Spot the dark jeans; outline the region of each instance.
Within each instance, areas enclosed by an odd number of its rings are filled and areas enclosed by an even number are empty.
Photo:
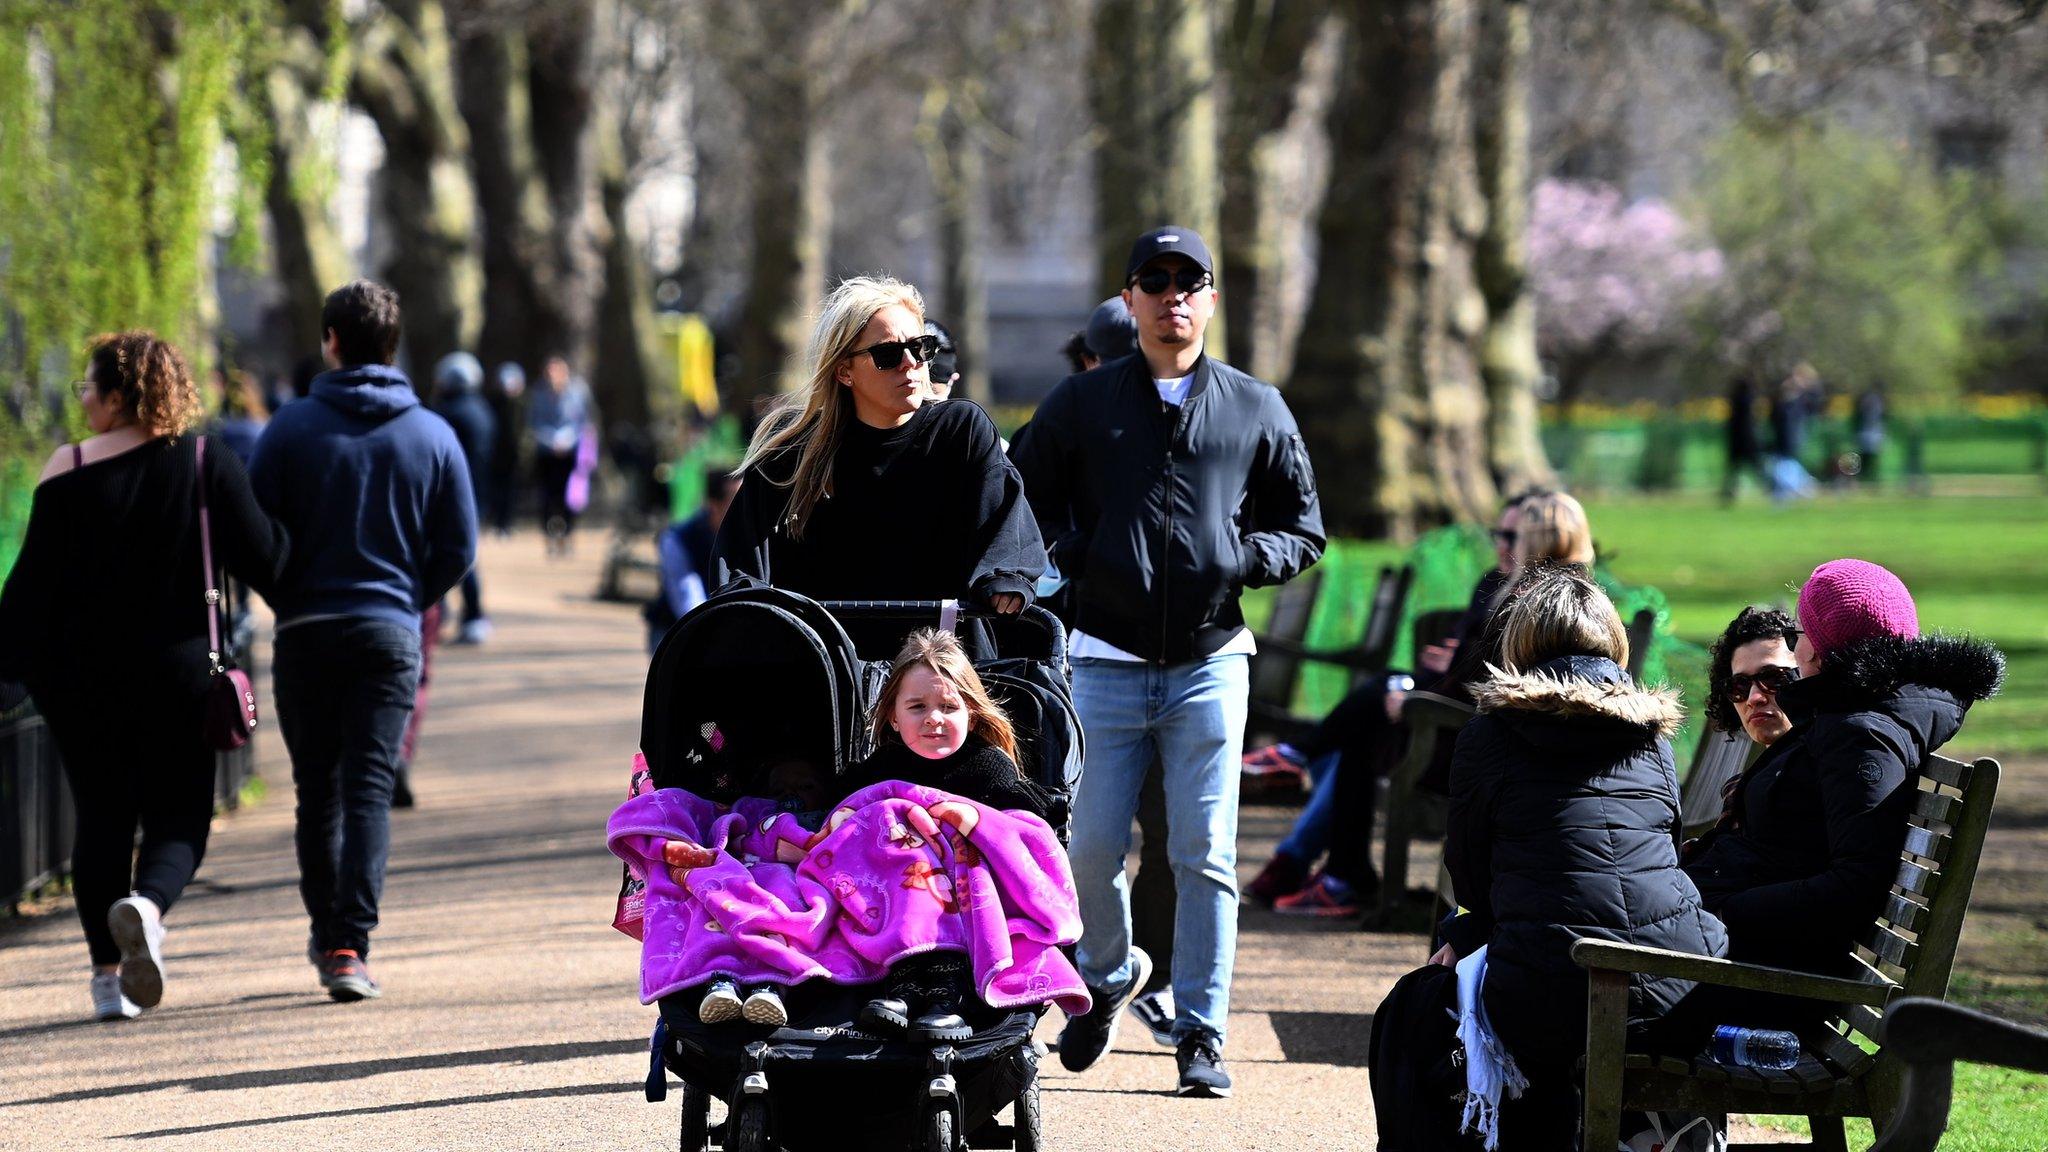
[[[1325,718],[1298,750],[1312,760],[1332,752],[1341,753],[1333,790],[1331,835],[1325,873],[1353,886],[1376,887],[1378,877],[1370,859],[1378,781],[1393,761],[1388,741],[1396,734],[1385,713],[1386,677],[1375,675],[1350,692]]]
[[[462,603],[460,622],[465,624],[486,617],[482,604],[480,580],[478,572],[478,565],[473,564],[464,576],[460,584]]]
[[[568,503],[568,488],[576,463],[576,453],[559,454],[543,451],[536,454],[534,464],[542,502],[541,513],[543,528],[550,534],[560,533],[565,536],[573,532],[577,516]]]
[[[302,898],[311,919],[313,944],[318,950],[351,949],[366,957],[375,926],[389,845],[389,812],[394,778],[414,699],[421,663],[419,634],[413,628],[367,619],[313,621],[279,631],[275,646],[275,685],[279,721],[292,761],[297,797],[297,842]]]
[[[107,926],[108,908],[134,891],[168,912],[195,874],[204,855],[213,808],[216,758],[201,734],[202,701],[183,693],[163,693],[137,685],[113,717],[89,710],[75,714],[62,705],[46,710],[76,807],[76,838],[71,856],[75,902],[94,964],[117,964],[121,954]]]

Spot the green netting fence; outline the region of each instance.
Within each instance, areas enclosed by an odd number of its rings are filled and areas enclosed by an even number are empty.
[[[1479,578],[1496,563],[1485,526],[1455,525],[1429,532],[1406,550],[1381,542],[1334,540],[1320,563],[1321,583],[1305,640],[1312,647],[1331,650],[1354,646],[1361,640],[1371,599],[1382,566],[1408,563],[1415,570],[1390,663],[1396,668],[1413,668],[1412,628],[1419,614],[1465,607]],[[1697,741],[1708,670],[1706,650],[1674,636],[1668,603],[1661,589],[1626,583],[1604,567],[1596,567],[1595,576],[1626,622],[1646,608],[1654,613],[1653,638],[1643,663],[1642,681],[1677,689],[1686,708],[1686,725],[1671,741],[1681,776],[1689,769]],[[1327,713],[1349,689],[1350,671],[1330,665],[1309,665],[1303,671],[1292,707],[1298,715],[1317,716]],[[1270,616],[1272,589],[1257,589],[1245,593],[1245,616],[1259,626]]]

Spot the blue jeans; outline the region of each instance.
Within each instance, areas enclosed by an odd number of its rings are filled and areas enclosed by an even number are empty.
[[[1125,868],[1141,786],[1155,758],[1162,768],[1169,831],[1168,853],[1177,892],[1172,966],[1177,1035],[1203,1028],[1224,1035],[1237,929],[1236,846],[1240,760],[1248,697],[1248,660],[1240,654],[1167,666],[1091,659],[1075,661],[1074,699],[1087,741],[1087,763],[1075,797],[1070,853],[1084,929],[1077,952],[1080,970],[1090,987],[1113,997],[1126,989],[1133,974],[1130,955],[1131,918]]]
[[[350,949],[367,958],[370,932],[376,927],[389,845],[389,813],[393,786],[421,669],[421,641],[417,630],[368,618],[312,621],[279,631],[275,644],[274,677],[277,716],[291,758],[297,795],[296,840],[302,899],[312,922],[312,942],[318,950]]]
[[[1334,752],[1308,764],[1307,771],[1313,784],[1310,798],[1296,820],[1288,837],[1278,845],[1277,851],[1307,865],[1312,865],[1328,847],[1334,816],[1337,768],[1341,753]]]

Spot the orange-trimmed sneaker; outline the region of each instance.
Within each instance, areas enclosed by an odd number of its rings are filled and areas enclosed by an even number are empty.
[[[1325,918],[1357,917],[1363,910],[1359,894],[1349,885],[1326,874],[1319,874],[1308,885],[1296,893],[1276,899],[1274,909],[1282,915]]]

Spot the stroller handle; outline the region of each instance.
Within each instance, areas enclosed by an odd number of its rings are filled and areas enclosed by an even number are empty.
[[[960,619],[1014,620],[1032,626],[1045,637],[1049,658],[1060,670],[1068,667],[1067,639],[1064,627],[1056,616],[1041,606],[1029,604],[1013,616],[1006,616],[988,607],[955,601]],[[876,620],[919,620],[939,615],[948,602],[935,600],[820,600],[820,606],[835,616]]]

